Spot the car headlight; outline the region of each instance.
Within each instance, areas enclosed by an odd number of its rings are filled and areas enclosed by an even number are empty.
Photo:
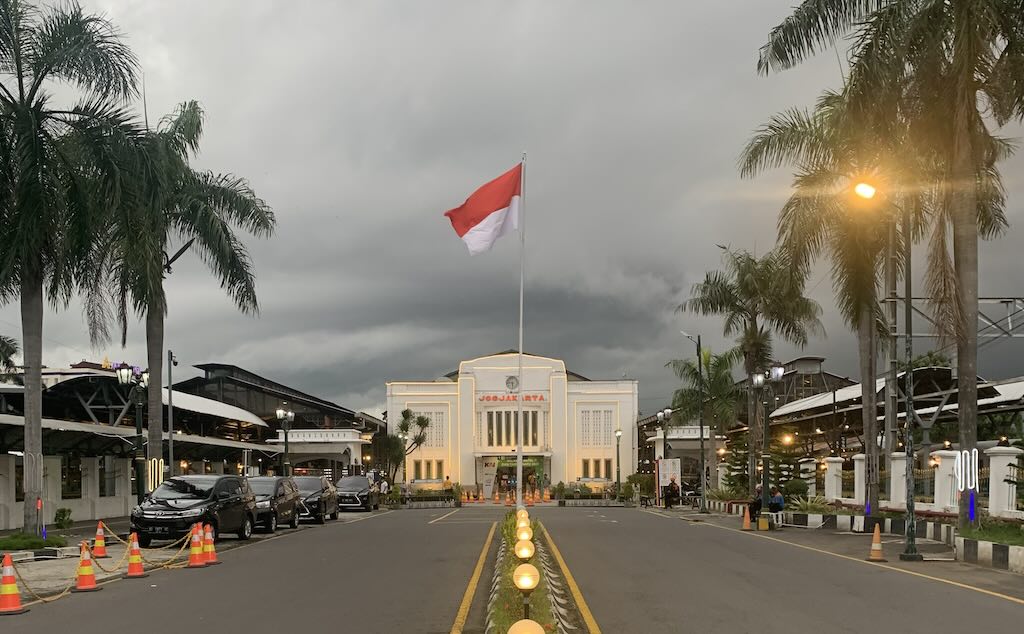
[[[131,513],[131,517],[140,517],[143,515],[143,511],[141,507],[142,506],[136,506],[132,509]]]
[[[193,508],[191,509],[185,509],[180,512],[181,517],[192,517],[197,516],[203,513],[204,508]]]
[[[265,501],[260,501],[256,503],[256,507],[259,508],[269,508],[270,506],[270,501],[268,500],[263,500]]]

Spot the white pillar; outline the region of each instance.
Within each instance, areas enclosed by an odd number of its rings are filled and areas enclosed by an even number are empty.
[[[1010,476],[1010,466],[1018,464],[1019,457],[1024,451],[1020,448],[995,446],[984,451],[989,458],[990,473],[989,478],[989,511],[991,515],[998,516],[1016,510],[1017,485],[1007,483],[1006,479]]]
[[[828,501],[833,501],[841,498],[842,488],[842,468],[844,460],[839,457],[830,456],[825,459],[826,468],[824,486],[825,490],[824,495]]]
[[[938,460],[938,464],[934,471],[935,483],[934,481],[935,503],[938,507],[951,510],[958,507],[957,490],[954,480],[954,466],[956,457],[959,452],[952,450],[937,450],[929,455]]]
[[[854,467],[854,504],[864,505],[866,498],[866,455],[861,453],[853,455]]]
[[[0,530],[10,529],[15,527],[12,520],[14,515],[16,491],[16,457],[5,453],[0,455]]]
[[[815,459],[811,458],[803,458],[798,461],[799,471],[799,476],[808,484],[808,491],[807,495],[809,498],[816,496],[816,475],[817,463]]]
[[[906,490],[906,453],[892,453],[890,457],[890,467],[889,471],[890,481],[890,503],[894,506],[905,506],[907,501]]]
[[[99,468],[100,458],[96,457],[81,457],[82,477],[82,501],[88,508],[89,517],[80,519],[92,519],[98,517],[97,510],[99,499]]]
[[[730,471],[728,463],[723,462],[718,464],[717,469],[718,477],[717,481],[719,489],[727,489],[727,480]]]
[[[43,495],[43,517],[45,523],[50,524],[54,520],[56,509],[61,506],[62,484],[61,457],[43,455],[44,474]]]
[[[114,460],[115,466],[116,481],[115,488],[116,496],[122,501],[123,507],[123,515],[128,515],[134,507],[136,503],[136,498],[133,494],[131,484],[134,461],[130,458],[118,458]]]

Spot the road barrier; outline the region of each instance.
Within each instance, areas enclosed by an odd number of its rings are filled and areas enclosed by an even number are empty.
[[[221,563],[217,558],[212,531],[212,528],[210,524],[206,524],[204,528],[203,555],[206,565],[216,565]]]
[[[91,552],[94,559],[108,558],[108,555],[106,551],[104,526],[102,521],[98,521],[97,528],[93,546]]]
[[[129,552],[128,563],[128,569],[126,574],[126,578],[144,578],[149,576],[145,571],[139,547],[137,534],[134,531],[130,536],[130,546],[125,552]]]
[[[92,556],[87,542],[83,541],[80,548],[80,560],[77,572],[76,585],[70,590],[73,592],[93,592],[103,589],[97,585],[93,564]]]
[[[874,530],[872,541],[867,561],[874,562],[884,562],[888,561],[884,557],[882,548],[881,539],[880,527],[876,522]]]
[[[201,524],[197,523],[193,527],[191,538],[191,545],[187,568],[201,568],[206,567],[206,560],[203,551],[203,547],[201,530]]]
[[[15,572],[10,554],[5,552],[3,559],[2,570],[0,573],[0,615],[8,615],[19,614],[29,611],[21,605],[20,594],[15,577]]]

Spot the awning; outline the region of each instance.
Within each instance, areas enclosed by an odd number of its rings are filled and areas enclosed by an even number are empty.
[[[176,444],[181,442],[211,446],[215,446],[239,449],[247,449],[261,452],[268,455],[275,455],[281,452],[279,448],[269,445],[253,443],[203,436],[199,436],[188,434],[175,433],[172,438]],[[169,436],[165,431],[164,437],[166,441]]]
[[[181,409],[197,413],[220,417],[231,421],[240,422],[263,427],[268,427],[267,423],[254,414],[246,410],[214,400],[174,390],[173,397],[173,406],[177,409]],[[164,405],[168,405],[169,389],[162,388],[162,400]]]
[[[110,437],[131,437],[135,435],[135,430],[125,427],[119,427],[89,423],[42,418],[42,427],[48,430],[85,432]],[[18,415],[0,414],[0,424],[4,424],[24,427],[24,418]]]

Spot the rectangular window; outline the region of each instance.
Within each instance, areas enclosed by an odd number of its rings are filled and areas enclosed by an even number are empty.
[[[505,436],[507,445],[514,445],[515,441],[513,440],[512,425],[512,419],[511,412],[505,412]]]
[[[590,461],[585,458],[582,462],[582,479],[590,479]]]
[[[611,480],[612,478],[612,459],[605,459],[605,478]]]
[[[591,413],[589,410],[580,411],[580,430],[581,446],[586,447],[591,446]]]
[[[444,478],[444,461],[439,459],[436,463],[436,478],[440,480]]]
[[[538,412],[534,410],[531,414],[531,446],[538,446]]]
[[[597,459],[594,459],[593,462],[594,478],[597,479],[601,478],[601,461]]]
[[[429,461],[425,461],[426,471],[426,480],[433,480],[433,462],[428,460]]]
[[[61,458],[61,495],[62,499],[80,499],[82,496],[82,482],[81,459],[77,457],[72,457],[64,454]]]
[[[116,464],[114,456],[103,456],[98,459],[99,467],[99,474],[98,478],[99,492],[99,497],[111,497],[116,496]]]
[[[477,447],[482,447],[484,439],[483,432],[483,412],[477,412],[476,417],[476,421],[475,442]]]
[[[413,480],[422,480],[422,462],[419,460],[414,460]]]
[[[495,428],[496,430],[495,435],[496,441],[495,446],[500,447],[504,445],[503,438],[504,438],[503,431],[504,428],[503,417],[504,412],[499,411],[494,413],[495,421]]]
[[[494,411],[488,411],[487,414],[487,446],[491,447],[495,446]]]
[[[23,457],[19,456],[15,458],[15,501],[20,502],[24,501],[25,497],[24,486],[24,470]]]

